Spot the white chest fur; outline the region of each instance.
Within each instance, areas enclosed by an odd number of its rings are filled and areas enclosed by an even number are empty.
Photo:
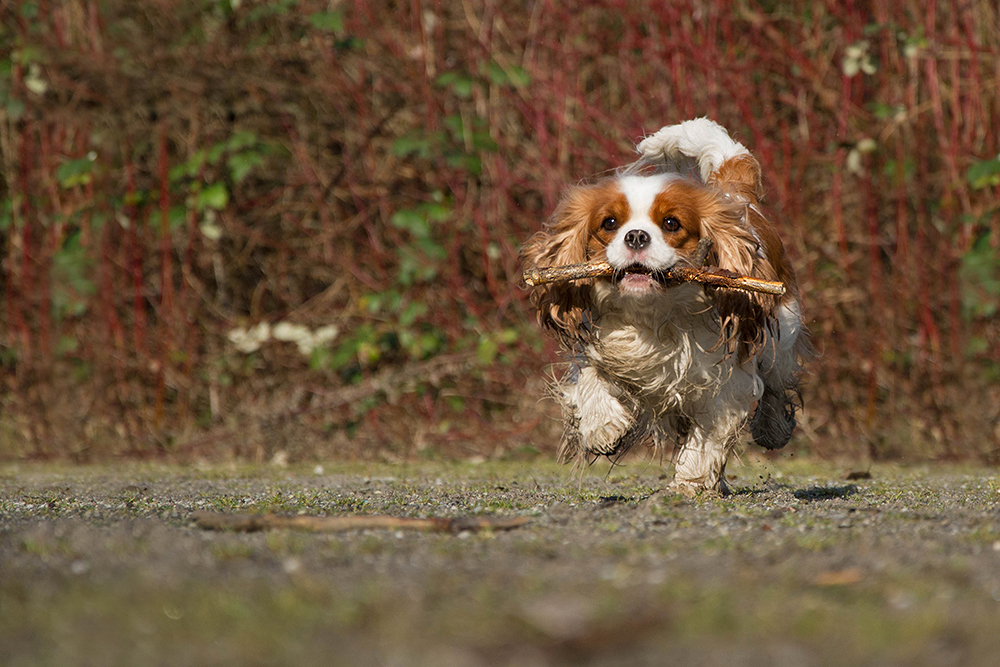
[[[587,351],[593,366],[616,382],[628,386],[636,397],[655,413],[713,399],[734,374],[755,376],[753,359],[743,363],[748,368],[738,368],[733,355],[727,355],[719,345],[720,324],[702,288],[694,285],[682,285],[644,299],[615,299],[612,287],[598,288],[594,318],[597,337]],[[749,392],[758,393],[754,386]]]

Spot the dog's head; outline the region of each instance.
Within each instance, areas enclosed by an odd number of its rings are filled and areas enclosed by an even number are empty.
[[[664,272],[679,263],[691,263],[700,239],[721,226],[739,223],[742,208],[708,188],[674,175],[662,174],[652,176],[628,176],[612,179],[594,188],[582,189],[575,193],[579,213],[586,218],[589,231],[588,259],[605,259],[616,270],[610,281],[621,296],[635,298],[659,294],[663,290],[662,279]]]
[[[577,339],[583,334],[584,312],[593,305],[593,286],[601,280],[602,292],[611,298],[651,301],[671,298],[671,289],[664,280],[664,272],[677,264],[693,264],[700,239],[708,237],[712,242],[706,263],[745,275],[774,280],[776,272],[767,260],[759,238],[746,219],[747,202],[736,201],[720,189],[674,173],[648,175],[618,175],[595,183],[570,189],[543,230],[531,238],[521,253],[526,264],[533,267],[556,266],[604,259],[616,269],[612,276],[590,280],[540,286],[532,294],[542,324],[566,338]],[[714,299],[725,328],[741,317],[746,321],[763,322],[762,306],[775,307],[773,301],[730,291]],[[759,331],[745,330],[737,334],[730,325],[725,337],[758,338]]]

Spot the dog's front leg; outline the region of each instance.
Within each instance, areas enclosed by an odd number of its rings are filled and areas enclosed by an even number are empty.
[[[580,369],[575,381],[564,379],[556,388],[556,393],[563,407],[568,426],[563,445],[563,456],[570,457],[579,454],[610,455],[623,450],[642,439],[648,430],[643,421],[637,418],[635,409],[624,404],[622,391],[589,365]]]
[[[740,425],[745,415],[724,412],[721,416],[715,412],[716,419],[692,420],[689,430],[675,458],[675,474],[669,488],[686,496],[691,497],[702,491],[726,495],[729,491],[725,481],[725,468],[729,455],[735,444]]]

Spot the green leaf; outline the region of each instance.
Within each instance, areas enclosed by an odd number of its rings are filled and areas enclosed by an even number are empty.
[[[213,183],[204,188],[198,195],[196,204],[198,209],[210,208],[218,210],[222,210],[228,205],[229,199],[229,193],[226,187],[223,183]]]
[[[94,161],[88,157],[85,157],[80,159],[68,160],[62,163],[57,170],[57,178],[63,188],[70,188],[79,185],[87,184],[92,181],[92,173]]]
[[[249,11],[241,12],[241,25],[247,25],[278,15],[283,15],[288,13],[292,9],[298,5],[297,0],[279,0],[270,2],[262,3],[257,6],[250,6]]]
[[[401,157],[405,157],[409,155],[416,155],[422,158],[428,158],[430,155],[431,143],[428,137],[411,135],[407,135],[397,139],[393,142],[392,151],[394,155]]]
[[[79,345],[77,339],[71,336],[65,335],[64,336],[60,336],[56,346],[56,351],[57,355],[62,356],[78,351]]]
[[[178,205],[171,207],[168,213],[169,225],[171,231],[177,230],[186,224],[187,220],[188,211],[186,207],[182,205]]]
[[[12,225],[13,219],[13,200],[9,198],[0,202],[0,231],[5,231]]]
[[[400,313],[399,322],[402,326],[407,327],[411,326],[418,318],[424,315],[428,312],[428,307],[426,303],[420,302],[412,302]]]
[[[464,122],[461,116],[456,114],[449,116],[444,119],[444,125],[451,131],[454,138],[460,140],[464,135],[464,129],[465,127]]]
[[[979,336],[975,336],[970,338],[966,347],[966,353],[968,357],[972,358],[986,353],[989,348],[988,341],[983,337]]]
[[[430,230],[426,215],[421,213],[420,209],[403,209],[395,213],[391,219],[391,223],[396,227],[408,231],[415,236],[420,237],[424,237],[428,235]]]
[[[193,154],[186,162],[176,166],[170,170],[169,177],[171,181],[176,182],[181,180],[186,177],[191,178],[197,177],[206,158],[206,151],[202,148]]]
[[[473,133],[472,138],[472,144],[474,149],[481,151],[496,152],[500,146],[493,140],[488,131],[478,131]]]
[[[520,338],[520,334],[516,329],[510,328],[506,328],[500,331],[499,339],[503,344],[508,345],[515,343]]]
[[[473,79],[466,74],[453,71],[440,75],[436,80],[436,84],[440,87],[450,87],[456,96],[463,99],[467,99],[471,97],[474,83]]]
[[[505,68],[493,60],[486,69],[486,73],[492,83],[501,86],[510,85],[514,87],[523,87],[528,85],[531,79],[530,75],[524,68],[516,66]]]
[[[351,35],[343,39],[340,39],[335,42],[335,46],[338,50],[343,51],[362,50],[365,41],[353,35]]]
[[[421,250],[429,259],[441,261],[445,260],[447,257],[447,251],[442,245],[431,239],[421,239],[416,243]]]
[[[895,107],[891,105],[881,102],[876,102],[869,106],[872,112],[878,120],[884,120],[890,118],[895,112]]]
[[[992,159],[981,161],[971,166],[968,170],[966,176],[967,180],[974,189],[981,189],[993,186],[1000,185],[1000,154],[997,157]]]
[[[322,11],[310,15],[308,18],[309,23],[314,27],[320,30],[337,33],[342,32],[344,28],[343,13],[338,11]]]
[[[450,220],[452,216],[452,206],[448,203],[429,203],[422,207],[427,219],[437,222],[444,222]]]
[[[357,349],[357,342],[352,340],[340,346],[327,357],[324,360],[330,368],[337,370],[341,369],[356,361]]]
[[[227,149],[227,144],[224,142],[218,142],[210,148],[207,154],[207,162],[210,164],[215,164],[219,161],[223,154]]]
[[[448,165],[454,168],[466,171],[473,175],[480,175],[482,172],[482,161],[479,155],[462,153],[453,153],[446,156],[445,160]]]
[[[499,347],[496,341],[489,337],[483,337],[477,347],[476,356],[478,361],[483,365],[489,365],[494,361],[498,353]]]
[[[89,301],[88,297],[96,293],[96,286],[91,277],[92,262],[81,242],[81,232],[77,230],[68,235],[63,244],[53,256],[51,268],[52,292],[52,311],[54,316],[60,320],[67,316],[74,317],[84,314],[87,310]]]
[[[225,143],[226,148],[232,151],[239,151],[243,149],[255,146],[258,142],[256,134],[250,131],[240,131],[231,136]]]
[[[412,356],[421,359],[427,358],[440,351],[444,346],[445,342],[441,335],[434,332],[425,332],[419,336],[408,350]]]
[[[309,368],[312,370],[322,370],[333,367],[334,353],[328,349],[323,347],[316,347],[311,352],[309,362]]]
[[[244,152],[232,155],[228,158],[227,163],[232,179],[236,183],[241,182],[253,168],[262,164],[264,159],[261,154],[253,152]]]
[[[961,259],[960,271],[962,304],[966,316],[975,319],[990,319],[996,316],[1000,299],[1000,260],[992,246],[990,235],[985,233]]]

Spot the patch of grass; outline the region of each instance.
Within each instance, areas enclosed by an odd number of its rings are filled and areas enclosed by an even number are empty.
[[[996,602],[982,586],[991,577],[993,526],[981,520],[994,506],[989,478],[966,478],[947,469],[900,473],[885,467],[849,495],[812,492],[845,485],[836,472],[787,475],[756,493],[690,501],[663,493],[642,506],[635,500],[656,486],[658,478],[541,475],[517,465],[449,466],[436,462],[388,475],[383,465],[358,476],[315,476],[311,470],[243,471],[237,478],[193,481],[183,469],[166,468],[159,479],[144,466],[143,494],[124,485],[139,476],[134,469],[49,476],[38,466],[31,477],[0,481],[2,523],[14,547],[0,545],[0,651],[11,664],[80,664],[79,655],[108,664],[147,664],[167,654],[181,662],[319,663],[334,655],[359,665],[405,655],[415,663],[438,664],[442,653],[510,656],[519,651],[569,665],[606,655],[637,663],[643,655],[672,655],[677,649],[735,651],[750,645],[766,653],[795,645],[808,657],[835,655],[847,662],[910,663],[948,642],[1000,650],[994,626]],[[280,530],[258,535],[196,533],[186,519],[191,507],[326,513],[388,511],[405,514],[538,512],[535,523],[508,533],[453,535],[376,531],[323,535]],[[958,528],[979,521],[980,532],[942,532],[933,517],[946,511]],[[818,575],[843,568],[845,562],[858,569],[857,577],[823,585]],[[49,515],[46,502],[26,511],[20,497],[60,499],[59,516]],[[838,528],[844,517],[873,519],[869,527]],[[853,542],[863,531],[871,534],[863,559]],[[90,508],[102,510],[100,521],[77,518]],[[166,518],[132,521],[148,511],[163,512]],[[87,560],[88,571],[73,570],[77,558]]]
[[[257,554],[258,550],[256,546],[245,541],[239,536],[225,535],[212,543],[210,551],[213,557],[219,561],[235,561],[253,559]]]
[[[795,546],[806,551],[819,552],[833,549],[843,544],[844,540],[839,533],[828,531],[810,531],[804,534],[797,535],[793,538]]]

